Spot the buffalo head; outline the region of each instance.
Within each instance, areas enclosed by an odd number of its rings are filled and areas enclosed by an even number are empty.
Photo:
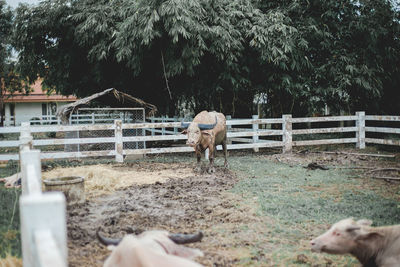
[[[216,119],[214,124],[203,124],[194,122],[188,123],[182,122],[180,127],[186,129],[182,132],[188,134],[188,139],[186,143],[186,144],[191,146],[194,147],[200,143],[202,131],[205,130],[210,130],[214,128],[216,126],[217,122],[217,117],[214,118]]]
[[[200,230],[200,232],[193,234],[170,234],[169,233],[168,238],[176,244],[185,244],[197,242],[201,241],[203,237],[203,234]],[[104,237],[100,232],[101,228],[98,228],[97,232],[96,230],[96,235],[101,244],[108,246],[111,245],[116,246],[121,242],[122,238],[115,239],[113,238]],[[145,233],[141,234],[142,235]]]

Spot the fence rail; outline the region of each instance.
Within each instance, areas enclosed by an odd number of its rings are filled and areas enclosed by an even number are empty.
[[[358,148],[364,148],[366,143],[393,145],[400,145],[398,138],[382,138],[375,136],[366,136],[367,133],[400,135],[400,128],[390,127],[378,127],[374,125],[365,125],[371,122],[376,121],[400,122],[400,116],[383,116],[367,115],[363,112],[357,112],[357,115],[343,116],[300,118],[294,118],[290,115],[285,115],[281,118],[267,119],[259,119],[256,115],[249,119],[227,119],[227,125],[228,149],[252,149],[257,152],[259,148],[268,147],[282,147],[283,152],[290,152],[293,146],[302,146],[330,144],[355,143]],[[134,123],[126,123],[116,120],[111,124],[53,125],[30,125],[30,131],[34,134],[46,134],[61,135],[61,137],[46,138],[35,138],[32,143],[36,147],[42,147],[55,146],[51,152],[42,150],[41,159],[99,157],[115,157],[118,162],[123,161],[123,156],[134,154],[188,152],[194,150],[184,145],[180,146],[176,144],[170,147],[147,147],[145,143],[187,140],[186,136],[178,132],[183,119],[173,118],[150,118],[154,122]],[[98,144],[108,144],[107,148],[84,151],[70,151],[66,148],[72,145],[80,146],[85,145],[93,146]],[[0,147],[3,151],[18,147],[20,140],[0,140]],[[78,137],[80,132],[94,132],[97,131],[111,131],[111,136],[98,136]],[[19,133],[24,127],[0,127],[0,134],[5,135]],[[19,159],[18,153],[0,153],[0,160],[15,160]],[[309,127],[313,123],[319,123],[319,127],[326,126],[322,128],[299,128],[306,123]],[[144,131],[147,135],[137,136],[128,135],[133,131]],[[128,143],[141,143],[145,144],[140,147],[125,146]],[[339,138],[333,138],[328,134],[347,133]],[[74,132],[79,133],[75,136],[66,135]],[[347,121],[349,125],[345,127],[341,124]],[[275,125],[274,129],[269,129],[271,124]],[[338,127],[332,127],[332,124],[338,124]]]
[[[120,119],[126,122],[133,122],[137,121],[137,115],[128,112],[135,110],[143,110],[134,108],[132,109],[118,109],[119,113],[101,113],[79,114],[72,114],[70,120],[71,124],[98,124],[113,123],[115,119]],[[17,116],[3,116],[4,125],[8,127],[17,127],[23,122],[28,122],[32,125],[60,125],[62,124],[61,120],[54,115],[43,115],[39,116],[25,115],[19,115]],[[84,111],[86,109],[81,108],[80,111]],[[108,108],[107,110],[113,110]]]

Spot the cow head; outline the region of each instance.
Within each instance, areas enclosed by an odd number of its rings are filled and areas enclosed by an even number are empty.
[[[138,235],[128,235],[121,239],[112,239],[102,236],[99,231],[99,227],[96,234],[99,241],[113,251],[104,264],[105,267],[116,266],[168,266],[183,267],[194,266],[199,267],[200,265],[189,260],[199,256],[203,256],[203,253],[199,249],[189,248],[179,244],[183,244],[201,241],[203,234],[200,232],[196,234],[171,234],[166,231],[160,231],[156,230],[150,231],[146,231]]]
[[[164,236],[168,238],[168,239],[176,244],[185,244],[197,242],[201,241],[203,237],[203,233],[201,231],[195,234],[169,234],[168,232],[164,231],[147,231],[142,233],[137,236],[139,238],[147,236],[151,236],[156,238],[155,239],[159,236]],[[98,239],[103,245],[110,246],[116,246],[121,242],[122,238],[117,239],[109,238],[102,236],[100,232],[101,228],[98,228],[97,232],[96,230],[96,235]]]
[[[360,220],[356,222],[351,218],[340,221],[336,223],[326,232],[320,236],[316,238],[310,242],[311,246],[311,250],[314,252],[325,252],[331,254],[342,254],[351,253],[359,244],[359,243],[380,234],[373,231],[372,228],[366,228],[372,224],[372,222],[368,220]]]
[[[188,139],[186,143],[186,144],[190,146],[195,147],[200,143],[202,134],[209,134],[206,132],[202,132],[205,130],[210,130],[214,128],[216,126],[217,122],[217,116],[214,124],[202,124],[194,122],[188,123],[183,122],[181,123],[181,127],[185,129],[183,132],[188,134]]]

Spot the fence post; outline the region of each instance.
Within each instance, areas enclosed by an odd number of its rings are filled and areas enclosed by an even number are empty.
[[[356,140],[357,138],[356,147],[359,149],[364,149],[365,147],[365,112],[363,111],[359,111],[361,112],[356,112],[357,119],[356,122],[357,131],[356,134]]]
[[[151,128],[151,135],[154,136],[155,134],[155,128]],[[151,123],[154,123],[154,118],[149,119],[151,120]]]
[[[205,151],[205,159],[208,160],[209,160],[209,151],[208,147]]]
[[[178,128],[176,127],[174,127],[174,133],[175,135],[178,134]],[[174,116],[174,122],[178,122],[178,117],[176,116]],[[173,141],[178,141],[176,140],[175,140]]]
[[[166,120],[164,119],[169,117],[167,116],[168,117],[163,116],[162,117],[162,122],[163,124]],[[162,134],[164,137],[165,133],[165,127],[163,127],[162,130]]]
[[[291,153],[292,151],[292,120],[291,122],[292,115],[282,115],[282,121],[283,119],[282,127],[283,133],[282,137],[283,147],[283,153]]]
[[[257,132],[259,128],[259,127],[258,123],[253,123],[252,125],[253,133],[257,133]],[[253,135],[253,144],[257,144],[259,140],[259,136],[257,135]],[[257,115],[253,115],[252,117],[253,121],[254,119],[258,119],[260,117]],[[259,152],[259,148],[258,147],[254,147],[253,150],[255,152]]]
[[[115,129],[115,151],[116,153],[115,158],[116,162],[121,163],[124,161],[123,158],[123,150],[122,131],[122,121],[120,120],[116,120],[114,121]]]
[[[55,266],[67,267],[67,246],[66,223],[66,207],[65,198],[63,194],[59,192],[49,192],[45,194],[35,194],[22,196],[20,200],[20,211],[21,231],[23,262],[23,266],[41,266],[39,262],[38,252],[36,248],[35,231],[50,230],[54,237],[57,246],[61,254],[63,265],[52,265]],[[52,251],[47,251],[48,255],[52,253]]]
[[[227,133],[231,131],[232,127],[231,125],[227,125]],[[227,115],[226,118],[227,121],[230,121],[232,119],[231,115]],[[227,138],[227,144],[232,144],[232,142],[230,138]]]
[[[41,169],[40,150],[31,150],[27,149],[29,150],[24,150],[20,151],[20,159],[21,173],[21,177],[22,195],[26,195],[30,191],[27,191],[28,187],[28,175],[30,175],[34,177],[38,180],[37,183],[41,185],[42,181],[41,180]],[[27,166],[28,164],[32,164],[36,167],[34,171],[36,173],[34,174],[28,172]]]
[[[20,143],[19,148],[20,151],[27,149],[32,149],[33,147],[33,138],[31,135],[30,126],[30,122],[22,122],[21,125],[21,133],[19,139]]]

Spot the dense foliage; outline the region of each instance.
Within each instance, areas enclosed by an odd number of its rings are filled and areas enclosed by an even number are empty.
[[[13,25],[13,14],[10,8],[6,6],[6,2],[4,0],[0,0],[0,126],[3,123],[4,105],[5,94],[8,92],[11,93],[15,91],[23,91],[27,89],[26,83],[25,85],[15,70],[15,61],[12,60],[12,51],[11,40]]]
[[[45,0],[35,7],[22,5],[18,8],[15,21],[14,46],[19,52],[19,72],[32,82],[38,75],[44,78],[45,85],[64,94],[75,94],[80,97],[111,87],[119,89],[156,105],[162,113],[174,115],[185,105],[196,111],[203,109],[214,109],[239,117],[246,117],[255,112],[253,102],[254,96],[266,96],[268,116],[278,116],[283,113],[302,115],[320,111],[326,104],[333,112],[362,110],[378,113],[398,113],[400,77],[400,40],[399,11],[390,0],[355,1],[351,0],[307,1],[283,0],[268,1],[234,0],[198,0],[194,1],[174,0]]]
[[[13,15],[12,11],[6,4],[4,0],[0,0],[0,72],[1,84],[0,88],[2,89],[1,94],[3,94],[3,89],[6,89],[11,92],[14,91],[21,91],[26,89],[17,74],[15,70],[15,60],[12,59],[12,48],[11,41],[13,25]]]

